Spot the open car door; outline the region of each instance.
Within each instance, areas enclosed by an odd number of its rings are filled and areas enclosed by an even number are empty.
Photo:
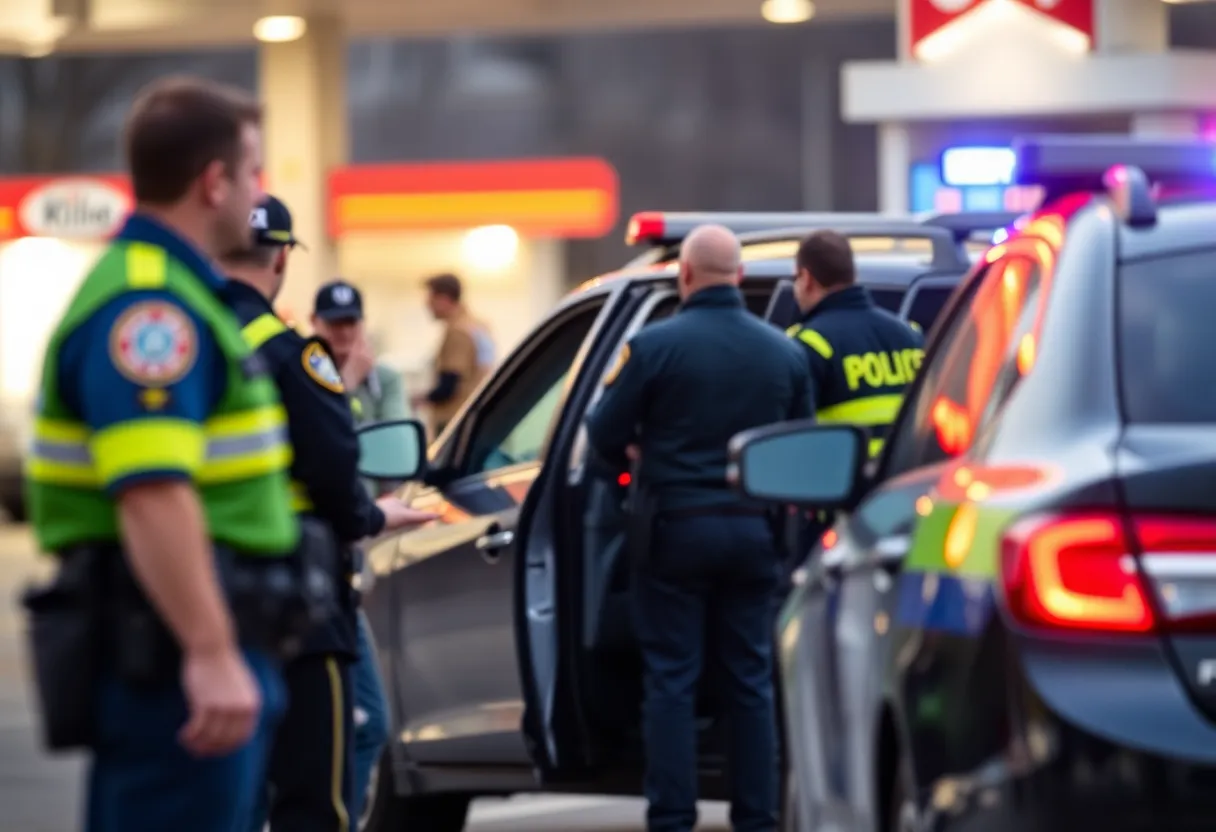
[[[772,293],[764,315],[765,320],[784,331],[799,321],[802,316],[795,296],[793,281],[786,279],[778,282]]]

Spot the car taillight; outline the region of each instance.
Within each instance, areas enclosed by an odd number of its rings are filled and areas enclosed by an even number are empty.
[[[1032,626],[1112,632],[1186,631],[1216,629],[1216,520],[1170,515],[1135,515],[1127,519],[1114,512],[1028,518],[1014,525],[1003,538],[1002,580],[1009,611],[1018,621]]]
[[[1153,607],[1126,538],[1122,520],[1115,514],[1082,514],[1076,515],[1030,518],[1014,525],[1005,535],[1002,547],[1002,579],[1009,612],[1020,622],[1033,626],[1093,631],[1150,632],[1155,626]]]

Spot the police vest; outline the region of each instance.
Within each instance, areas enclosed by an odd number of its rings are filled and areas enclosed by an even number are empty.
[[[840,355],[822,334],[812,328],[797,323],[786,331],[840,370],[826,389],[817,389],[817,420],[823,424],[844,423],[868,427],[872,435],[869,447],[869,456],[876,456],[882,449],[886,433],[896,417],[902,402],[904,389],[912,382],[923,358],[923,350],[916,347]]]
[[[120,242],[110,247],[85,280],[49,341],[41,384],[41,401],[34,428],[34,445],[27,461],[27,488],[34,531],[43,550],[54,552],[76,544],[119,540],[116,505],[102,490],[102,483],[114,477],[125,453],[150,445],[166,450],[166,459],[190,462],[212,540],[249,555],[284,556],[295,550],[300,534],[298,522],[291,508],[287,472],[291,459],[284,412],[272,381],[266,374],[247,371],[250,351],[231,312],[199,278],[157,246],[140,242]],[[227,391],[201,429],[172,419],[146,419],[98,437],[66,407],[59,393],[58,357],[65,340],[105,304],[129,291],[164,289],[197,315],[212,333],[227,363]],[[105,470],[95,460],[92,450],[98,441],[106,443]]]

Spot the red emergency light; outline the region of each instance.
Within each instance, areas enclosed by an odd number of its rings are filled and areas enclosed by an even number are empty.
[[[626,244],[631,246],[648,241],[659,241],[663,239],[666,229],[666,224],[663,214],[659,212],[641,212],[633,215],[629,222],[626,233]]]

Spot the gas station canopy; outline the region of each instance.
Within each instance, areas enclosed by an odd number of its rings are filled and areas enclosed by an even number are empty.
[[[0,0],[0,52],[38,56],[53,51],[88,52],[201,48],[253,43],[255,21],[266,16],[326,18],[339,22],[349,36],[392,36],[449,34],[454,32],[517,33],[672,25],[762,23],[762,0],[501,0],[187,0]],[[813,0],[815,19],[838,19],[894,14],[895,0]],[[779,5],[794,2],[806,5],[803,0],[774,0]]]

